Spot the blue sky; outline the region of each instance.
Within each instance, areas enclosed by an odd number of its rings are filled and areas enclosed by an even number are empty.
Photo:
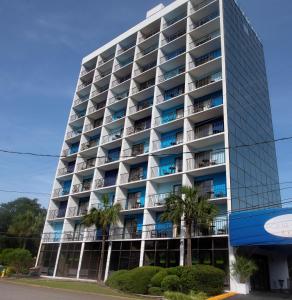
[[[1,131],[0,148],[22,151],[59,154],[70,107],[80,67],[80,62],[83,57],[145,18],[146,11],[161,2],[167,4],[173,1],[146,0],[135,0],[97,0],[74,1],[70,0],[1,0],[0,13],[0,34],[1,38],[0,55],[0,82],[1,98],[0,121]],[[264,43],[275,132],[275,137],[292,136],[292,78],[291,74],[292,64],[291,56],[292,50],[291,30],[292,26],[292,0],[281,0],[281,6],[277,0],[239,0],[240,4]],[[0,189],[50,193],[57,163],[57,159],[20,156],[0,153]],[[277,143],[280,182],[292,181],[292,160],[291,155],[292,141]],[[11,200],[22,194],[0,192],[0,203]],[[47,206],[49,195],[24,194],[27,196],[39,198],[43,205]],[[284,186],[283,198],[292,197],[292,183]],[[114,11],[108,7],[115,7]]]

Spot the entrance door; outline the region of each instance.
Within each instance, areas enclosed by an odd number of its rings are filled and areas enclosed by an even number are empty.
[[[270,283],[269,272],[268,259],[266,256],[260,255],[256,255],[252,256],[252,258],[255,262],[258,268],[258,270],[251,278],[251,289],[255,291],[266,291],[270,290]]]

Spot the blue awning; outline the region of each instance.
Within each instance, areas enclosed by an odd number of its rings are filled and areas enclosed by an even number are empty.
[[[236,212],[231,213],[229,217],[229,224],[230,240],[231,246],[273,245],[285,245],[292,244],[292,208],[276,208],[272,209],[264,209]]]

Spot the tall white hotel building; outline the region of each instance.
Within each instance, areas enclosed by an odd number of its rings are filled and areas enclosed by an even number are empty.
[[[168,194],[179,190],[182,185],[197,186],[204,195],[219,208],[219,214],[209,228],[193,231],[193,263],[210,264],[229,271],[229,260],[233,252],[229,246],[228,211],[279,203],[280,199],[278,190],[268,185],[278,183],[278,174],[274,142],[246,147],[236,147],[243,144],[250,144],[274,139],[263,49],[261,42],[234,0],[178,0],[165,7],[161,4],[147,12],[146,19],[108,43],[90,54],[83,59],[57,170],[37,262],[45,276],[85,279],[96,279],[101,246],[101,233],[99,229],[84,227],[80,219],[93,207],[99,207],[102,196],[107,193],[113,203],[119,202],[122,206],[118,224],[111,228],[106,247],[106,258],[104,266],[105,278],[114,271],[145,265],[168,267],[182,265],[185,257],[184,241],[184,230],[160,221],[165,198]]]

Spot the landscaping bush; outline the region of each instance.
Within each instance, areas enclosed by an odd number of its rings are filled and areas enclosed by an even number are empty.
[[[176,276],[181,277],[183,272],[185,268],[186,267],[181,266],[177,266],[177,267],[168,268],[167,271],[168,275],[178,275]]]
[[[180,291],[181,289],[180,278],[176,275],[168,275],[162,280],[161,284],[161,288],[165,291]]]
[[[160,271],[152,277],[150,282],[153,287],[159,287],[159,288],[161,287],[161,283],[164,278],[165,278],[168,274],[169,276],[168,271],[167,269],[164,269]]]
[[[31,253],[27,250],[25,249],[18,248],[14,249],[4,249],[1,253],[1,261],[2,261],[4,265],[9,266],[14,268],[16,273],[27,273],[29,268],[32,266],[33,261]]]
[[[193,291],[196,293],[200,292],[204,292],[208,295],[216,295],[222,293],[224,286],[224,281],[225,273],[220,269],[207,265],[198,265],[190,267],[185,267],[180,279],[182,287],[182,291],[186,293]]]
[[[7,267],[5,272],[5,276],[9,277],[10,276],[14,275],[16,272],[15,268],[13,267]]]
[[[150,295],[159,296],[163,295],[163,290],[161,288],[154,286],[152,288],[151,286],[148,290],[148,294]]]
[[[125,292],[131,293],[142,294],[147,294],[148,289],[152,277],[162,269],[160,267],[144,266],[146,267],[141,267],[128,271],[119,273],[115,275],[117,272],[110,276],[107,281],[107,285]]]

